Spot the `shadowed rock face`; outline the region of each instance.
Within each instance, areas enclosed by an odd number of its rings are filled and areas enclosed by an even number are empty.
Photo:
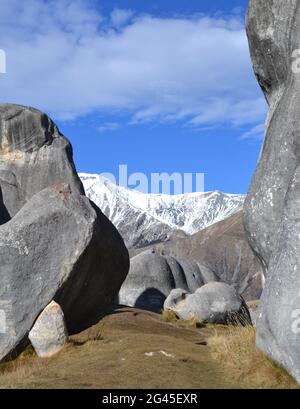
[[[300,3],[296,0],[250,0],[247,21],[247,30],[254,70],[268,102],[270,110],[266,128],[266,134],[262,152],[245,205],[245,226],[251,245],[260,258],[265,270],[266,282],[257,321],[257,346],[286,368],[300,382],[300,341],[299,337],[300,279],[300,220],[299,216],[300,202],[300,77],[292,68],[294,50],[300,49]]]
[[[0,104],[0,189],[3,203],[0,212],[0,224],[4,223],[14,216],[32,196],[50,185],[67,181],[74,193],[84,194],[84,189],[75,169],[72,156],[72,148],[70,144],[60,133],[58,129],[48,116],[32,108],[9,104]]]
[[[115,298],[127,274],[129,266],[128,252],[121,237],[116,229],[102,213],[99,208],[86,197],[73,163],[71,146],[48,117],[35,109],[12,105],[0,105],[0,185],[2,193],[0,239],[0,360],[20,351],[28,341],[28,334],[36,319],[45,307],[53,300],[59,303],[64,313],[68,332],[73,334],[95,323]]]

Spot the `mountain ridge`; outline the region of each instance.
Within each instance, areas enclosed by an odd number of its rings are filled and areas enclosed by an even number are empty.
[[[98,205],[103,212],[119,230],[129,248],[146,246],[169,239],[174,234],[191,235],[231,216],[242,208],[245,196],[236,194],[228,194],[218,191],[200,193],[196,192],[178,195],[152,194],[147,194],[117,185],[99,174],[80,173],[79,175],[83,183],[87,196]]]

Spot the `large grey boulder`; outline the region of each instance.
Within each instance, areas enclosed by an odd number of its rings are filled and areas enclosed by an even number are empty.
[[[177,260],[189,260],[198,265],[199,269],[195,281],[189,284],[194,287],[191,291],[192,293],[203,284],[213,281],[217,281],[224,282],[235,287],[238,293],[247,301],[255,300],[260,298],[262,291],[263,281],[262,276],[263,268],[257,256],[255,255],[248,242],[243,224],[243,212],[241,211],[232,216],[205,229],[191,236],[170,238],[169,240],[163,243],[159,243],[152,247],[159,253],[172,256]],[[130,253],[132,257],[146,249],[131,249]],[[179,288],[187,289],[182,285],[178,285]]]
[[[119,303],[157,312],[162,312],[164,301],[173,289],[177,288],[181,288],[188,292],[192,292],[205,283],[199,265],[190,261],[156,253],[154,250],[147,250],[131,259],[129,273],[119,293]]]
[[[18,212],[12,220],[0,227],[0,258],[1,262],[0,277],[0,309],[5,316],[7,331],[0,335],[0,359],[5,357],[22,344],[39,313],[54,299],[60,304],[65,314],[67,327],[70,334],[78,332],[97,319],[107,306],[113,301],[127,273],[127,252],[118,233],[103,214],[84,196],[72,193],[68,185],[62,184],[49,187],[38,193]]]
[[[0,208],[0,223],[4,223],[14,216],[32,196],[50,185],[63,182],[68,183],[74,193],[84,194],[84,189],[75,169],[72,156],[72,148],[68,140],[62,136],[57,127],[47,115],[33,108],[10,104],[0,104],[0,200],[2,204]]]
[[[127,277],[121,288],[119,295],[119,303],[126,305],[157,312],[161,311],[165,299],[172,289],[175,288],[175,280],[170,267],[166,259],[163,256],[147,251],[131,259],[130,264],[130,269]]]
[[[80,331],[95,323],[114,300],[127,274],[129,266],[128,252],[120,235],[114,227],[95,205],[85,196],[73,162],[71,145],[60,133],[52,121],[45,115],[34,109],[15,105],[0,105],[0,265],[0,360],[18,353],[28,343],[28,333],[39,314],[53,300],[59,303],[65,315],[68,332],[72,334]]]
[[[198,289],[192,294],[186,294],[182,289],[177,289],[172,291],[164,304],[164,310],[168,309],[174,311],[181,319],[186,320],[196,319],[202,323],[226,324],[230,323],[234,324],[239,323],[244,325],[251,324],[251,320],[249,312],[243,299],[236,291],[233,287],[227,284],[218,282],[211,282]]]
[[[189,291],[189,288],[185,271],[181,264],[174,257],[166,255],[164,255],[164,257],[170,269],[174,279],[175,288],[181,288],[186,290]]]
[[[191,294],[180,288],[176,288],[171,291],[169,295],[166,299],[164,303],[163,309],[166,310],[176,311],[176,308],[180,308],[180,304],[185,301],[186,297]]]
[[[177,259],[181,266],[184,272],[184,274],[186,278],[187,283],[187,287],[190,292],[194,292],[198,288],[202,286],[205,282],[202,275],[198,264],[194,262],[187,259],[181,258]],[[179,285],[175,287],[180,287]]]
[[[300,9],[298,0],[250,0],[247,21],[247,29],[254,71],[268,102],[270,110],[266,128],[266,134],[263,148],[245,205],[245,226],[251,245],[260,258],[264,268],[266,280],[257,319],[257,344],[260,349],[285,368],[300,382],[299,308],[300,304],[300,220],[299,216],[300,192],[300,123],[299,119],[300,105],[300,82],[299,65],[300,29]]]
[[[43,310],[29,333],[29,339],[35,351],[39,357],[48,358],[56,354],[63,348],[67,341],[68,337],[67,329],[65,323],[63,311],[58,304],[53,301]]]

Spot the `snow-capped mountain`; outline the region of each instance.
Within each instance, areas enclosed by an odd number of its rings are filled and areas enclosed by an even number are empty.
[[[193,193],[178,195],[146,194],[119,186],[100,175],[81,173],[80,177],[84,185],[87,196],[98,205],[103,212],[119,230],[129,248],[136,247],[142,247],[154,243],[167,240],[172,234],[179,231],[188,235],[194,234],[205,228],[234,214],[243,207],[244,195],[225,194],[219,191],[203,193]]]

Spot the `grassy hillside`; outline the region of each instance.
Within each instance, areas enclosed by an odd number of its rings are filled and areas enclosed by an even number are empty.
[[[15,361],[0,364],[0,388],[296,388],[296,384],[286,373],[271,362],[255,349],[255,330],[251,328],[212,326],[197,328],[196,323],[183,323],[167,316],[163,317],[153,313],[127,308],[120,308],[90,329],[72,338],[63,350],[53,358],[47,359],[37,358],[30,347]]]

